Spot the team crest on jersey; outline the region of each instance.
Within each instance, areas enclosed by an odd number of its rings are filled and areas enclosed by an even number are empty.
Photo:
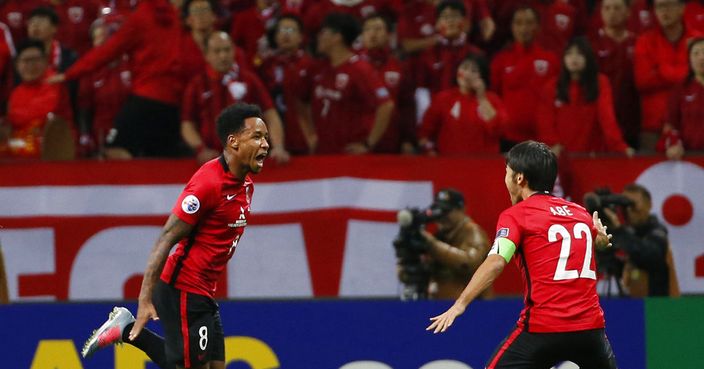
[[[497,231],[495,239],[496,238],[504,238],[508,237],[509,233],[509,229],[507,228],[502,228]]]
[[[435,29],[433,25],[429,23],[425,23],[420,29],[420,31],[421,35],[425,36],[429,36],[433,34],[435,31]]]
[[[14,28],[21,27],[22,25],[22,13],[20,12],[9,12],[7,15],[7,20],[10,26]]]
[[[347,85],[349,81],[349,75],[344,73],[340,73],[336,75],[335,85],[337,89],[344,89]]]
[[[459,119],[461,111],[460,102],[458,101],[457,100],[451,109],[450,114],[453,118],[458,119]],[[439,193],[442,194],[443,194],[443,192]]]
[[[242,100],[247,93],[247,87],[244,83],[236,81],[228,84],[228,89],[232,97],[236,100]]]
[[[538,59],[534,61],[534,68],[537,74],[541,75],[545,75],[547,73],[549,65],[549,61],[541,59]]]
[[[84,16],[84,9],[81,7],[71,7],[68,9],[68,13],[69,19],[70,21],[75,24],[79,23],[83,20]]]
[[[555,17],[555,22],[558,28],[563,31],[567,29],[569,25],[570,20],[569,16],[568,16],[564,14],[556,14]]]
[[[639,16],[640,22],[642,25],[646,27],[650,25],[651,21],[651,16],[649,11],[647,10],[642,10],[639,12]]]
[[[193,214],[197,212],[198,211],[200,207],[200,203],[198,198],[194,195],[188,195],[183,199],[182,204],[182,209],[185,213],[189,214]]]
[[[395,71],[386,71],[384,74],[384,78],[387,85],[390,86],[394,87],[398,85],[400,78],[400,73]]]
[[[250,191],[250,187],[249,186],[245,186],[245,193],[246,201],[248,205],[251,203]]]

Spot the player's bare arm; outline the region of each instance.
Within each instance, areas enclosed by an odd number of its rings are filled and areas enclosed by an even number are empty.
[[[607,233],[607,227],[603,225],[596,210],[593,214],[593,228],[597,231],[597,235],[595,241],[595,245],[597,249],[603,249],[612,246],[611,241],[612,235]],[[610,211],[609,208],[605,210]]]
[[[171,214],[162,230],[161,234],[151,252],[144,276],[138,301],[139,301],[137,317],[133,327],[129,335],[129,339],[132,340],[137,337],[146,323],[150,319],[157,320],[158,316],[152,302],[152,295],[153,289],[161,273],[171,248],[179,241],[191,233],[193,226],[181,220],[176,215]]]
[[[432,323],[425,329],[429,331],[433,329],[433,333],[441,333],[446,331],[453,323],[456,318],[464,312],[469,304],[487,288],[488,288],[501,273],[508,262],[503,255],[497,254],[490,254],[484,262],[480,266],[460,296],[453,305],[447,311],[440,315],[430,318]]]

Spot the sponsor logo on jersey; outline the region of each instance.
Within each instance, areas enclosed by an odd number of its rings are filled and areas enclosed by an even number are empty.
[[[546,74],[548,70],[549,62],[546,60],[539,59],[534,61],[534,66],[535,70],[538,75],[544,75]]]
[[[244,227],[248,224],[247,223],[245,212],[245,208],[244,207],[240,207],[241,211],[241,213],[238,220],[237,219],[234,223],[230,223],[229,222],[228,227],[233,228]]]
[[[196,196],[192,195],[188,195],[183,199],[182,204],[182,209],[185,213],[189,214],[193,214],[197,212],[200,208],[200,204],[199,200]]]
[[[349,75],[344,73],[340,73],[336,75],[335,87],[338,89],[344,89],[347,85],[349,81]]]
[[[83,20],[84,16],[84,9],[81,7],[70,7],[68,10],[68,15],[71,22],[75,24],[79,23]]]

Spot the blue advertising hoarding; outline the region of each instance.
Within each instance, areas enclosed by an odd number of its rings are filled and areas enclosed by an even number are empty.
[[[226,338],[228,369],[263,369],[267,368],[316,369],[333,369],[362,367],[360,362],[367,362],[367,368],[391,368],[395,369],[440,368],[444,360],[454,360],[453,368],[483,368],[486,361],[515,324],[522,302],[516,299],[501,299],[492,301],[477,301],[445,334],[435,335],[425,331],[429,318],[442,312],[450,305],[449,301],[431,301],[411,302],[367,300],[235,301],[220,302],[220,307]],[[0,306],[1,354],[4,359],[3,368],[62,369],[156,369],[155,364],[145,363],[143,354],[126,346],[105,349],[86,360],[79,359],[78,354],[87,336],[104,321],[114,304],[98,303],[59,303],[55,304],[19,304]],[[645,369],[644,307],[642,300],[608,300],[602,302],[607,318],[607,333],[611,341],[621,369]],[[158,322],[148,324],[151,329],[161,332]],[[125,305],[135,313],[136,304]]]

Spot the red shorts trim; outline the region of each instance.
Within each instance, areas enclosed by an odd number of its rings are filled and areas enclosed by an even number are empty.
[[[491,361],[487,366],[486,369],[494,369],[496,365],[509,346],[513,343],[523,330],[523,327],[517,327],[508,337],[504,342]]]

